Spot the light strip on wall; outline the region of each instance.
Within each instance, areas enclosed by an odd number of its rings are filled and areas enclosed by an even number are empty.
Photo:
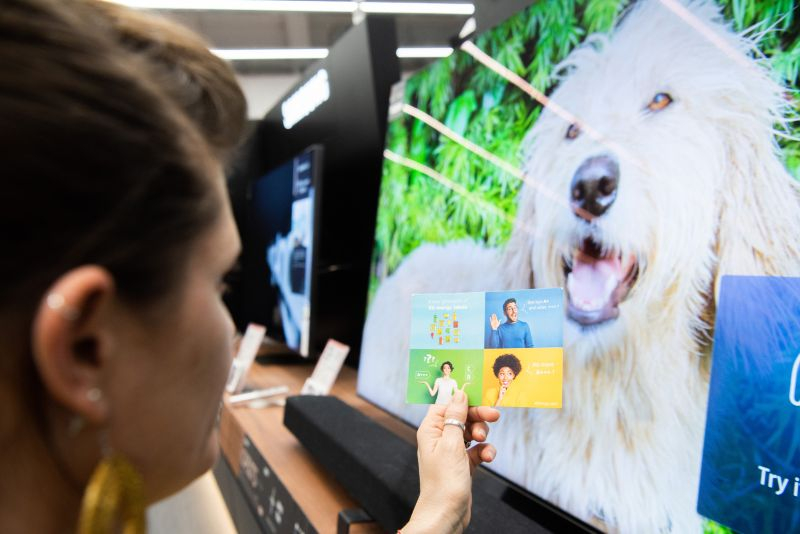
[[[443,58],[452,55],[453,49],[449,47],[399,47],[396,53],[398,58]]]
[[[458,3],[396,2],[321,0],[106,0],[135,8],[161,10],[222,11],[283,12],[354,13],[358,8],[365,13],[398,14],[455,15],[472,15],[476,9],[472,3]]]
[[[222,58],[230,61],[263,60],[321,59],[328,57],[328,49],[324,48],[298,48],[294,49],[211,49],[212,53]]]
[[[289,129],[311,113],[330,98],[330,87],[328,74],[325,69],[321,69],[300,87],[291,95],[282,102],[281,107],[282,120],[285,128]]]

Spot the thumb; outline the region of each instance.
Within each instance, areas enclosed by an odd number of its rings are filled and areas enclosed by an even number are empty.
[[[445,416],[445,406],[433,404],[429,408],[427,414],[421,423],[417,431],[417,439],[419,450],[427,450],[435,448],[436,441],[441,435],[442,427]]]
[[[444,439],[448,442],[459,446],[463,448],[464,436],[464,430],[467,417],[468,406],[467,401],[467,395],[461,390],[456,390],[444,413],[443,429],[442,434]]]

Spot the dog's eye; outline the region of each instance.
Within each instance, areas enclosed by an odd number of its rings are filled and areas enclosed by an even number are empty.
[[[657,93],[646,107],[651,111],[658,111],[662,110],[671,104],[673,101],[672,97],[667,93]]]
[[[577,138],[578,136],[581,132],[580,128],[577,123],[572,123],[568,128],[565,136],[566,138],[571,140]]]

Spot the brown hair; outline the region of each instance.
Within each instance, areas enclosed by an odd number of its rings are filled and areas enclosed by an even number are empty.
[[[170,96],[199,128],[220,159],[224,159],[239,142],[246,123],[246,100],[231,68],[226,62],[212,53],[204,40],[190,30],[165,18],[102,0],[82,0],[94,10],[124,47],[148,62],[152,76],[163,91]]]
[[[175,94],[162,88],[148,60],[120,47],[101,18],[85,4],[55,0],[7,0],[0,11],[0,163],[3,175],[0,184],[0,242],[4,248],[0,261],[0,311],[14,310],[30,317],[44,291],[63,272],[82,264],[98,264],[110,270],[121,296],[137,302],[151,301],[174,285],[185,263],[189,245],[214,219],[219,209],[210,185],[215,166],[206,142],[175,102]]]

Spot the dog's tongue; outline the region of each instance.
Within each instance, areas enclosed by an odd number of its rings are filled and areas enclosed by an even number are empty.
[[[598,259],[578,251],[573,258],[572,270],[567,279],[567,287],[572,305],[580,309],[587,311],[599,310],[607,304],[614,290],[625,275],[620,259],[616,256]]]

